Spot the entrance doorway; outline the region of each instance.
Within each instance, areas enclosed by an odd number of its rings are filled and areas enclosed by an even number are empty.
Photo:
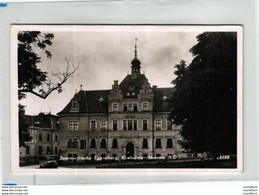
[[[126,146],[126,157],[134,157],[134,145],[132,143],[128,143]]]

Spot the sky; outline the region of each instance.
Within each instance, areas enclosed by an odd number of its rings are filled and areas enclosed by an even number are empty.
[[[135,41],[137,37],[137,56],[141,63],[141,73],[144,72],[151,85],[156,85],[159,87],[172,87],[171,81],[175,78],[174,71],[174,65],[178,64],[181,60],[185,60],[189,64],[193,57],[189,51],[197,42],[196,36],[202,33],[200,29],[193,30],[189,30],[173,27],[156,27],[130,26],[126,27],[122,26],[85,26],[77,27],[73,26],[64,28],[60,27],[56,28],[46,26],[42,31],[54,34],[53,45],[47,48],[53,54],[51,59],[46,58],[42,52],[36,49],[35,50],[42,58],[38,67],[47,72],[51,79],[52,76],[51,72],[64,71],[66,68],[66,57],[70,63],[80,67],[75,73],[63,86],[63,92],[59,93],[56,91],[52,92],[46,99],[42,99],[32,94],[28,93],[26,98],[20,101],[21,104],[26,106],[25,110],[27,115],[36,115],[41,112],[56,114],[64,108],[74,96],[76,90],[79,91],[82,84],[82,90],[90,90],[111,89],[114,80],[119,80],[119,84],[125,78],[128,73],[131,73],[131,61],[134,57]]]

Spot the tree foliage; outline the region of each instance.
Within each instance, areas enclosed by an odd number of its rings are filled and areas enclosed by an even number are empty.
[[[181,126],[181,135],[183,139],[180,143],[185,150],[189,152],[209,152],[216,156],[222,154],[236,154],[237,144],[237,35],[233,32],[206,32],[197,36],[198,43],[189,50],[194,57],[191,63],[187,66],[184,60],[175,66],[176,79],[171,82],[174,84],[175,91],[170,101],[171,105],[173,109],[170,116],[174,124]]]
[[[23,105],[19,104],[19,115],[18,113],[19,117],[19,147],[24,146],[22,147],[26,147],[26,143],[24,143],[31,140],[31,137],[29,131],[29,126],[26,122],[25,115],[25,110]]]
[[[60,93],[62,90],[62,86],[68,79],[77,70],[79,66],[75,67],[74,64],[71,71],[69,62],[66,58],[66,67],[65,71],[61,72],[58,69],[56,73],[52,72],[50,77],[47,72],[41,70],[38,66],[41,62],[41,58],[35,51],[35,49],[41,50],[45,54],[47,58],[51,59],[52,55],[50,51],[47,48],[53,44],[52,40],[55,36],[51,33],[42,33],[39,31],[22,31],[18,33],[18,79],[19,99],[25,98],[27,93],[31,93],[41,98],[45,99],[51,93],[56,90]],[[59,80],[57,82],[53,82],[53,78],[55,79]]]

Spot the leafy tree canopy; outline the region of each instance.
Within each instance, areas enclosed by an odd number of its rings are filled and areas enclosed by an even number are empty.
[[[175,73],[177,77],[172,82],[174,85],[175,91],[170,101],[170,103],[173,109],[169,118],[172,119],[174,124],[181,126],[181,134],[183,138],[180,143],[185,150],[189,152],[209,152],[216,156],[222,154],[236,154],[237,138],[237,35],[233,32],[206,32],[197,36],[198,43],[189,50],[195,56],[191,63],[187,66],[185,61],[181,61],[180,64],[175,65],[176,70]]]
[[[65,58],[67,63],[65,71],[61,72],[58,70],[55,74],[53,71],[51,76],[48,75],[48,72],[41,70],[38,66],[41,61],[41,57],[34,51],[37,49],[43,51],[47,58],[51,59],[52,55],[50,51],[47,48],[53,44],[52,40],[55,36],[51,33],[43,33],[39,31],[22,31],[18,33],[18,77],[19,99],[25,98],[27,93],[31,93],[41,98],[45,99],[51,93],[56,90],[59,92],[62,92],[62,85],[67,81],[70,76],[72,76],[79,66],[75,67],[70,71],[70,66],[69,61]],[[57,78],[58,82],[53,82],[53,78]]]

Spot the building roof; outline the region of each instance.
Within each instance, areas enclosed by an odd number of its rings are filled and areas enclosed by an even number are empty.
[[[111,90],[101,90],[85,91],[81,90],[77,93],[76,93],[69,103],[66,106],[59,114],[71,114],[72,103],[75,99],[79,104],[78,112],[75,112],[75,114],[82,113],[107,113],[108,111],[108,94],[109,96]],[[154,95],[154,102],[153,111],[157,112],[164,111],[168,111],[170,110],[168,106],[164,106],[167,105],[168,100],[171,96],[173,92],[174,88],[152,88]],[[146,78],[145,75],[141,75],[138,79],[130,79],[131,74],[129,75],[121,82],[120,87],[122,91],[122,92],[124,96],[127,92],[128,85],[133,82],[136,86],[138,92],[141,88],[141,86]]]
[[[77,93],[76,93],[72,99],[67,105],[59,114],[71,113],[71,109],[73,100],[76,100],[79,104],[79,108],[78,113],[103,113],[108,112],[108,96],[110,92],[110,90],[103,90],[85,91],[81,90]]]
[[[142,87],[142,86],[147,80],[146,76],[144,74],[140,74],[138,77],[134,77],[131,75],[127,75],[124,79],[120,84],[120,88],[122,91],[122,93],[124,97],[125,98],[129,97],[127,95],[129,88],[130,85],[134,85],[135,87],[135,89],[133,89],[135,92],[135,96],[136,98],[139,93],[139,92]]]
[[[174,91],[174,88],[151,88],[153,89],[154,97],[154,102],[153,111],[157,112],[162,111],[166,111],[170,110],[170,108],[168,104],[168,101],[171,97]]]
[[[57,120],[58,122],[58,116],[53,115],[49,114],[40,113],[39,115],[25,115],[25,122],[29,127],[33,127],[49,129],[57,129],[58,127]]]

